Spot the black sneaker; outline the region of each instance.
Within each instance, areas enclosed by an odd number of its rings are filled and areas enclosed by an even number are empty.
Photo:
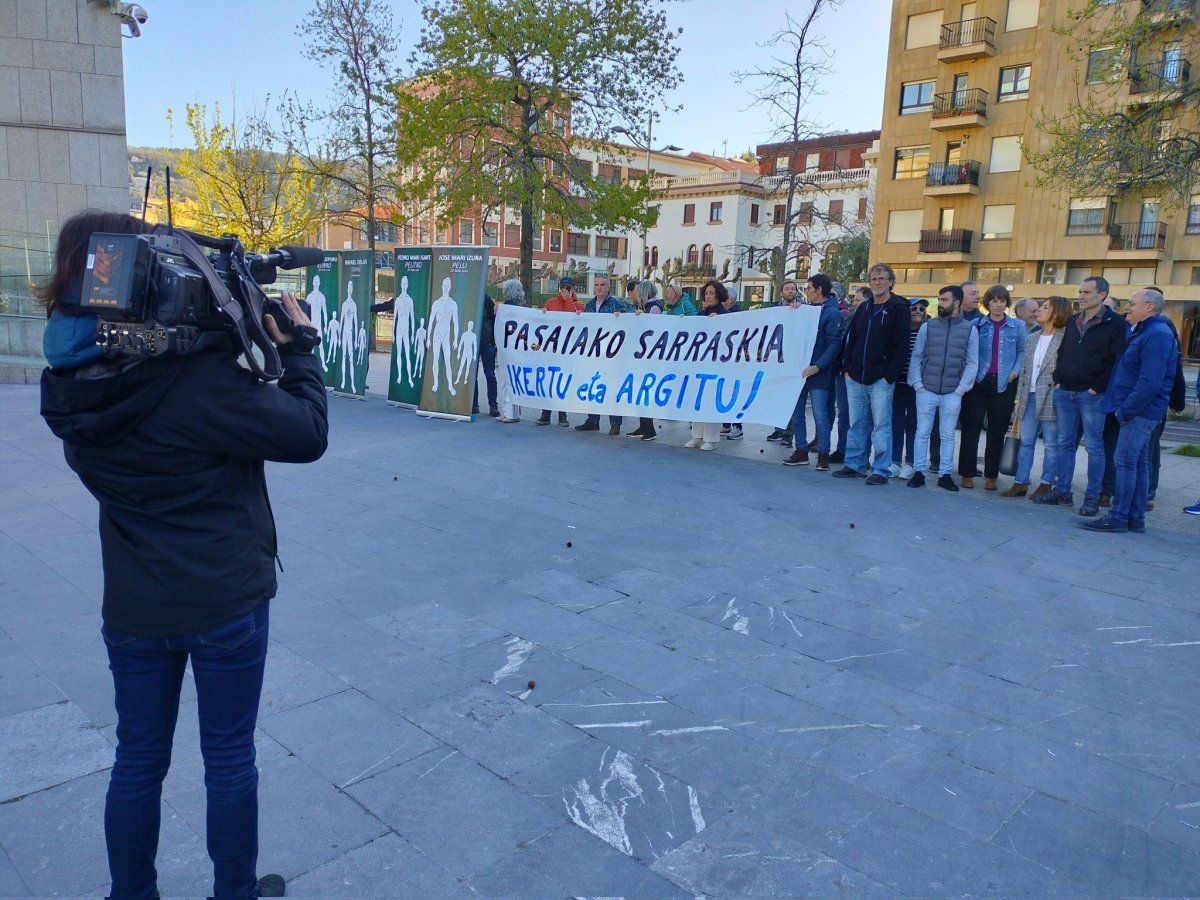
[[[575,426],[575,430],[583,432],[595,431],[599,431],[600,427],[598,423],[590,423],[586,421],[582,424]]]
[[[536,420],[535,424],[539,426],[547,426],[551,424],[551,418],[547,415],[540,418]]]
[[[560,412],[558,415],[558,425],[564,427],[569,427],[570,423],[568,419],[566,414]]]
[[[1135,533],[1144,534],[1146,530],[1145,522],[1137,523],[1132,520],[1128,521],[1128,530]]]
[[[786,433],[784,429],[775,428],[766,439],[769,442],[780,442]]]
[[[633,438],[642,438],[644,435],[644,433],[640,427],[635,430],[625,434],[626,437]]]
[[[958,492],[960,489],[958,485],[954,480],[953,475],[947,474],[939,477],[937,484],[942,489],[953,492]]]
[[[609,436],[620,436],[621,432],[619,426],[614,425],[609,428],[608,432]]]
[[[1033,498],[1032,502],[1042,505],[1073,505],[1072,495],[1068,493],[1064,493],[1052,491],[1042,496]]]
[[[866,478],[865,484],[875,486],[886,485],[889,479],[876,473],[873,473]]]
[[[907,482],[907,486],[911,488],[920,488],[925,486],[926,482],[925,476],[923,472],[915,472]]]
[[[490,406],[488,415],[491,417],[496,418],[501,418],[501,413],[498,406]]]
[[[647,442],[651,442],[657,439],[657,433],[643,433],[640,437],[642,441]]]
[[[780,438],[779,443],[782,447],[793,447],[793,435],[785,432],[785,434]]]
[[[286,888],[284,879],[279,874],[268,874],[257,880],[256,887],[256,896],[261,897],[284,897],[286,894]]]
[[[1130,529],[1128,522],[1116,520],[1110,513],[1093,521],[1082,523],[1083,528],[1093,531],[1111,533],[1127,533]]]
[[[838,478],[861,478],[866,477],[855,469],[845,466],[841,469],[832,473],[833,477]]]
[[[844,463],[845,459],[843,450],[835,450],[829,457],[831,463]]]

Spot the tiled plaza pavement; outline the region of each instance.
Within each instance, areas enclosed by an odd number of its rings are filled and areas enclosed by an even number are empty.
[[[1172,508],[1155,513],[1147,536],[1081,533],[1068,512],[982,496],[841,483],[817,474],[680,449],[676,436],[651,445],[560,429],[428,421],[372,401],[332,400],[332,447],[318,465],[269,467],[283,561],[258,736],[261,777],[261,871],[281,871],[293,896],[393,897],[1134,895],[1176,896],[1200,893],[1200,599],[1196,525]],[[96,512],[37,414],[36,388],[0,389],[0,895],[101,894],[107,883],[101,813],[116,719],[99,629]],[[160,866],[163,895],[204,895],[208,888],[202,779],[191,686],[186,686],[173,767],[165,787]],[[1166,479],[1196,479],[1196,461],[1177,460]],[[736,453],[749,457],[765,446],[757,428]]]

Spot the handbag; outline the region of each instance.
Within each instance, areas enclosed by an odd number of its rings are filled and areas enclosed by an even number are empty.
[[[1016,420],[1004,440],[999,462],[999,470],[1001,474],[1008,476],[1014,476],[1017,470],[1018,455],[1021,443],[1019,420]]]

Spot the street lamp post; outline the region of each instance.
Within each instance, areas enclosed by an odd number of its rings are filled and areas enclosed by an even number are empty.
[[[651,152],[677,152],[683,149],[671,143],[657,150],[652,151],[652,133],[653,123],[658,114],[652,111],[648,117],[646,136],[644,148],[646,155],[647,196],[644,206],[644,213],[648,218],[649,202],[649,191],[651,179]],[[652,268],[648,250],[648,225],[643,224],[639,232],[643,242],[643,258],[645,265],[647,278]],[[641,148],[642,144],[639,137],[623,126],[618,126],[613,130],[628,137],[635,147]]]

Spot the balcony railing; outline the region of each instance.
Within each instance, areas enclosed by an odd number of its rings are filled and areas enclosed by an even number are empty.
[[[949,230],[922,230],[920,234],[919,253],[970,253],[973,231],[964,229],[953,229]]]
[[[1190,61],[1182,59],[1174,59],[1147,66],[1137,66],[1130,69],[1130,94],[1159,93],[1174,91],[1189,83],[1191,74]]]
[[[973,114],[986,115],[987,92],[981,89],[967,89],[934,95],[933,118],[939,118]]]
[[[978,186],[981,167],[980,161],[969,160],[956,163],[930,164],[927,172],[926,187],[938,187],[968,185]]]
[[[941,27],[940,43],[939,48],[944,49],[967,46],[972,44],[981,43],[994,47],[996,21],[987,17],[982,17],[963,20],[946,24]]]
[[[1146,11],[1152,15],[1159,14],[1175,14],[1191,12],[1195,8],[1197,0],[1143,0],[1143,5]]]
[[[1165,250],[1167,227],[1166,223],[1149,223],[1136,222],[1132,223],[1116,223],[1109,226],[1110,250],[1128,251],[1137,250]]]

